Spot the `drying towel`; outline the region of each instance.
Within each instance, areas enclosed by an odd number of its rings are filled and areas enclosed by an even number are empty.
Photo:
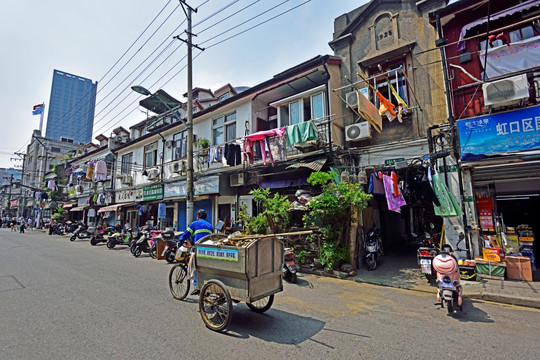
[[[374,128],[377,132],[381,133],[382,129],[382,118],[378,110],[372,102],[368,99],[359,91],[357,91],[358,106],[358,110],[359,114],[367,120]]]
[[[315,124],[311,121],[307,121],[298,124],[287,126],[285,131],[287,136],[288,145],[293,146],[294,144],[318,139]]]

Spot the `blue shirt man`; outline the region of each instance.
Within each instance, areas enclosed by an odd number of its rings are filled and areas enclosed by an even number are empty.
[[[211,224],[206,220],[207,214],[204,209],[197,210],[197,220],[191,223],[189,226],[180,237],[179,239],[181,243],[188,242],[188,245],[191,246],[203,237],[213,233],[213,228]]]

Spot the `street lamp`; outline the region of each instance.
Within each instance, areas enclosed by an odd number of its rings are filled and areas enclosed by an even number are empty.
[[[140,94],[147,96],[152,95],[152,93],[148,90],[142,86],[138,85],[135,85],[131,87],[132,90]]]

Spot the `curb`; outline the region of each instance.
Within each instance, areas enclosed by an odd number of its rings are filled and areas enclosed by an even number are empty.
[[[535,299],[515,296],[511,296],[491,293],[486,293],[476,292],[468,293],[464,291],[463,297],[469,299],[475,299],[493,302],[527,307],[540,309],[540,299]],[[432,294],[435,294],[434,288],[429,290],[417,287],[398,286],[394,285],[381,283],[359,279],[356,279],[344,272],[334,271],[330,273],[324,270],[300,269],[302,270],[298,272],[316,275],[335,278],[373,285],[395,288]]]

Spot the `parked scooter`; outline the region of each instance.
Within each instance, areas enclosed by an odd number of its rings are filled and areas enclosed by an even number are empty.
[[[291,283],[296,283],[297,281],[297,269],[295,261],[295,255],[291,248],[285,248],[284,251],[284,265],[282,270],[283,274],[283,278],[287,281]]]
[[[183,233],[179,232],[176,232],[172,230],[161,231],[160,237],[165,241],[166,241],[166,245],[162,253],[162,255],[169,264],[175,262],[175,258],[178,247],[177,242],[177,238]]]
[[[151,235],[149,231],[147,230],[143,230],[142,232],[141,230],[141,235],[139,238],[131,248],[131,252],[135,257],[139,257],[142,253],[146,253],[150,254],[151,253],[154,242],[151,239]]]
[[[433,259],[438,255],[440,251],[438,243],[438,238],[441,234],[430,234],[427,230],[424,234],[424,238],[419,243],[419,247],[417,250],[417,262],[420,267],[422,275],[423,273],[428,280],[428,281],[433,282],[436,278],[435,270],[433,268]],[[415,233],[411,234],[416,238],[419,238]]]
[[[110,249],[114,248],[117,245],[124,245],[131,246],[131,243],[134,238],[133,233],[131,228],[128,229],[124,231],[119,230],[118,227],[115,230],[116,232],[109,236],[107,240],[107,247]]]
[[[114,227],[106,227],[104,226],[100,228],[96,230],[96,231],[90,239],[90,244],[94,246],[95,246],[100,243],[106,243],[108,239],[108,237],[114,233],[115,232]]]
[[[433,266],[437,274],[437,281],[438,285],[437,300],[442,308],[446,307],[449,313],[454,313],[457,305],[462,311],[462,289],[460,285],[459,269],[457,260],[453,255],[452,247],[448,244],[442,246],[441,251],[433,260]]]
[[[70,241],[74,241],[77,238],[82,239],[86,239],[91,238],[96,231],[96,227],[89,227],[81,221],[80,222],[79,220],[77,229],[74,231],[70,238]]]
[[[49,225],[49,235],[55,234],[58,235],[64,235],[64,228],[62,225],[62,224],[55,222],[51,222]]]
[[[383,247],[382,242],[381,233],[380,229],[373,229],[367,233],[366,237],[364,241],[364,248],[365,256],[364,260],[368,270],[375,270],[377,266],[381,263],[383,255]]]

